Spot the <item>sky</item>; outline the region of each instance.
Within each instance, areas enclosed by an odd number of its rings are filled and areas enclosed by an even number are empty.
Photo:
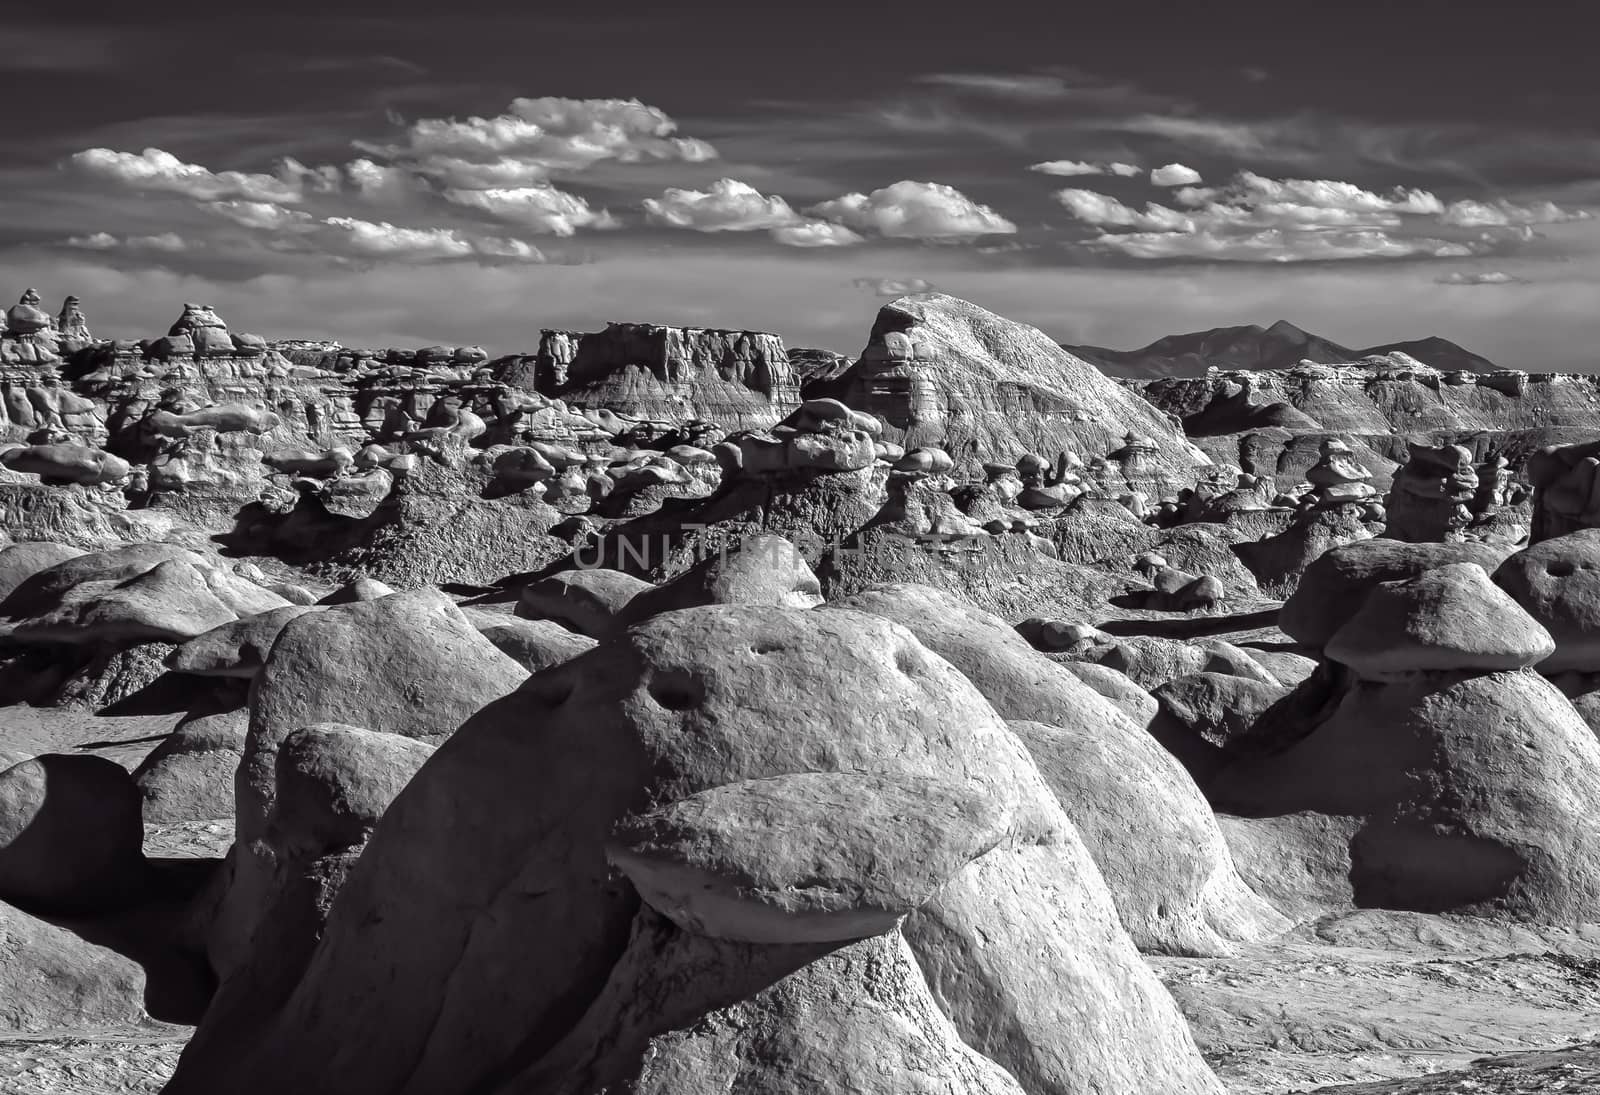
[[[237,331],[368,345],[478,344],[495,353],[533,350],[541,328],[590,330],[618,320],[776,331],[792,344],[859,352],[879,306],[902,293],[936,288],[1040,327],[1059,340],[1131,349],[1169,333],[1283,319],[1352,347],[1439,334],[1511,368],[1600,370],[1600,86],[1581,4],[1456,1],[1075,4],[989,0],[771,5],[750,1],[545,3],[286,0],[236,13],[223,4],[78,2],[8,10],[0,29],[0,99],[8,104],[0,175],[0,295],[35,287],[51,308],[77,294],[96,333],[121,338],[162,334],[188,301],[213,305]]]

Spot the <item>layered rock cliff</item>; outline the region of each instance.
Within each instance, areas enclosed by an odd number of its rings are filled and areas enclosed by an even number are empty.
[[[506,363],[506,372],[519,383],[531,382],[538,392],[578,408],[602,408],[642,418],[671,421],[704,419],[732,428],[759,428],[775,424],[799,405],[798,385],[781,337],[767,333],[612,322],[600,333],[545,330],[530,376],[525,358]]]

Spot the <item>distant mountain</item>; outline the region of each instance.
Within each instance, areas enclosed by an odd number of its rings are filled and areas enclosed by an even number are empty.
[[[1210,365],[1225,370],[1289,369],[1306,359],[1321,364],[1350,363],[1370,355],[1401,351],[1439,370],[1493,371],[1499,366],[1447,340],[1435,337],[1354,350],[1310,333],[1282,319],[1266,328],[1257,325],[1237,326],[1165,337],[1137,350],[1121,351],[1095,346],[1063,346],[1070,352],[1097,366],[1109,376],[1136,379],[1202,376]]]

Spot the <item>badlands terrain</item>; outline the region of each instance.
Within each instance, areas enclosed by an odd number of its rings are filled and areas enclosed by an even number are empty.
[[[620,323],[597,332],[543,331],[531,353],[494,357],[474,346],[370,348],[243,334],[202,303],[175,304],[171,330],[140,339],[96,337],[86,303],[29,292],[4,313],[0,352],[0,1092],[202,1095],[696,1095],[709,1092],[1091,1095],[1595,1091],[1600,1080],[1600,380],[1506,370],[1439,340],[1353,351],[1285,324],[1174,337],[1138,351],[1079,350],[952,296],[917,293],[882,307],[855,356],[788,347],[774,334]]]

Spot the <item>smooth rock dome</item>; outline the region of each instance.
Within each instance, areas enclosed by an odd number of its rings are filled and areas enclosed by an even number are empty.
[[[1557,649],[1550,633],[1491,581],[1483,568],[1471,563],[1457,563],[1431,570],[1415,578],[1381,583],[1368,595],[1360,610],[1329,639],[1326,656],[1351,667],[1362,677],[1379,680],[1415,671],[1477,670],[1485,672],[1516,669],[1538,664]]]

